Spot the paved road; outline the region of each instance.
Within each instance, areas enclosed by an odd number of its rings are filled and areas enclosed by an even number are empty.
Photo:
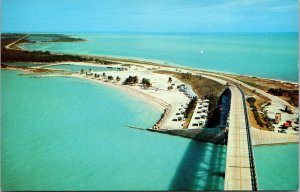
[[[243,101],[242,95],[239,89],[234,85],[229,87],[231,91],[231,104],[229,120],[228,142],[227,145],[226,168],[225,177],[224,190],[252,190],[251,179],[251,174],[249,156],[247,133]]]
[[[216,77],[220,77],[226,79],[227,79],[236,83],[240,84],[245,87],[251,90],[255,89],[257,93],[258,93],[269,98],[270,99],[274,102],[277,103],[279,103],[284,110],[284,108],[286,105],[289,106],[292,106],[289,103],[282,99],[276,96],[270,94],[264,91],[251,86],[244,83],[236,79],[229,77],[216,74],[214,74],[215,77],[212,78],[218,79]],[[211,75],[211,74],[203,72],[200,72],[200,74],[209,75],[207,76]],[[225,81],[226,80],[220,79],[221,80]],[[297,110],[296,108],[295,110]]]
[[[226,190],[252,190],[251,175],[249,156],[251,152],[249,152],[249,145],[247,135],[247,130],[245,114],[245,107],[243,103],[243,96],[241,92],[236,85],[230,85],[229,88],[231,92],[231,102],[229,119],[228,140],[227,144],[226,165],[225,179],[224,188]],[[218,82],[226,86],[227,81],[219,78],[208,75],[202,75],[202,76]]]
[[[14,50],[16,49],[9,47],[16,43],[29,36],[31,34],[28,34],[19,39],[13,42],[8,45],[5,46],[6,49],[10,49]]]

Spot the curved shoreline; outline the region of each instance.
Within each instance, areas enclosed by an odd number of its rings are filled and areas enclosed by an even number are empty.
[[[168,65],[165,65],[147,61],[141,61],[133,59],[127,59],[108,57],[102,57],[94,56],[99,58],[104,59],[107,61],[116,62],[116,65],[128,64],[144,68],[149,68],[153,67],[151,71],[155,71],[155,69],[171,71],[184,70],[181,72],[187,72],[195,74],[201,74],[221,76],[228,80],[233,80],[231,74],[219,72],[213,72],[185,66],[181,67],[177,67]],[[107,83],[92,79],[87,77],[83,77],[77,76],[77,77],[99,83],[99,82],[108,85],[116,87],[121,89],[126,92],[130,94],[134,94],[136,96],[142,97],[151,103],[157,105],[165,110],[168,106],[167,104],[150,95],[129,87],[126,87],[115,84],[115,86],[111,83]],[[47,62],[46,63],[51,65],[60,64],[68,64],[68,63],[76,65],[99,66],[105,67],[112,66],[111,64],[107,65],[101,64],[94,62],[69,62],[55,62],[51,63]],[[280,98],[266,93],[262,90],[257,89],[247,84],[246,87],[250,87],[250,89],[256,89],[256,90],[264,93],[269,98],[272,100],[275,98],[279,103],[288,104],[287,102]],[[296,84],[298,83],[278,80],[274,80],[280,82],[287,82],[291,84]],[[237,79],[234,79],[235,82],[245,85],[243,82]],[[90,55],[73,54],[74,55],[92,57],[94,57]],[[258,77],[255,79],[265,79],[275,81],[271,79]],[[241,76],[252,77],[246,75],[237,75]],[[59,53],[51,53],[54,54],[61,54]],[[58,41],[54,43],[59,43]],[[63,75],[66,76],[68,75]],[[298,113],[298,108],[297,111]]]
[[[110,55],[92,54],[79,54],[69,53],[57,52],[49,51],[53,54],[58,54],[56,55],[65,54],[69,54],[77,56],[90,57],[97,57],[101,59],[104,59],[108,61],[117,62],[126,62],[134,64],[143,64],[157,66],[161,66],[165,67],[176,68],[186,70],[195,70],[195,71],[211,73],[222,74],[238,76],[252,77],[254,76],[259,79],[263,79],[272,81],[276,81],[285,83],[298,84],[298,82],[271,78],[254,75],[248,74],[242,75],[244,74],[239,74],[235,72],[224,71],[214,70],[204,69],[187,66],[167,61],[163,60],[155,59],[149,59],[137,57],[123,56]],[[34,51],[38,51],[37,50],[33,50],[27,49],[21,46],[19,46],[21,50],[30,51],[30,52]],[[19,45],[24,44],[31,44],[33,45],[38,43],[30,43],[26,42],[28,43],[18,43]],[[67,43],[65,42],[45,42],[48,43]],[[83,42],[89,41],[91,41],[87,39]]]
[[[156,97],[155,97],[148,93],[144,93],[144,92],[138,89],[128,86],[121,85],[120,83],[106,82],[102,79],[97,79],[90,77],[85,76],[74,73],[70,74],[47,74],[39,77],[61,77],[74,78],[78,78],[85,81],[89,81],[95,83],[103,85],[107,85],[111,87],[116,88],[128,94],[142,99],[159,109],[162,112],[166,113],[163,120],[170,119],[171,115],[170,112],[174,106]],[[287,135],[279,133],[269,132],[271,131],[265,132],[261,130],[255,129],[252,135],[255,142],[254,145],[270,145],[274,144],[293,143],[297,143],[298,139],[298,136],[292,135]],[[96,64],[91,64],[86,63],[84,64],[80,62],[73,62],[72,64],[78,65],[95,66],[100,66]],[[207,78],[212,78],[214,81],[214,78],[208,74],[202,75]],[[160,118],[157,123],[161,123],[160,128],[163,127],[165,122],[160,122]],[[58,64],[66,64],[66,62],[61,62]],[[169,70],[173,70],[170,67]],[[279,97],[278,100],[282,100]],[[259,134],[263,132],[265,134]],[[15,70],[20,70],[19,68]],[[55,65],[57,64],[52,64]],[[23,70],[26,71],[28,70]]]
[[[70,74],[51,74],[40,76],[38,77],[58,77],[73,78],[77,78],[84,81],[88,81],[96,84],[100,84],[104,86],[108,86],[114,88],[116,88],[124,93],[128,95],[130,95],[143,100],[148,103],[154,107],[163,114],[165,114],[163,118],[158,119],[158,121],[154,123],[152,127],[148,127],[147,129],[152,129],[155,125],[156,129],[163,129],[167,120],[169,120],[171,117],[170,111],[172,110],[174,106],[166,101],[160,98],[154,96],[148,93],[146,93],[142,91],[137,88],[131,87],[128,85],[125,86],[119,83],[113,82],[105,82],[104,79],[97,79],[81,75],[74,73]]]

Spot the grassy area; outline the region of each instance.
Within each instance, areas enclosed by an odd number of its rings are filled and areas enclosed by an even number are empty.
[[[192,110],[188,115],[186,119],[185,117],[185,122],[183,126],[183,129],[187,129],[190,122],[191,121],[194,110]]]
[[[291,89],[298,89],[299,87],[299,85],[297,84],[286,82],[278,80],[265,79],[261,78],[244,76],[233,76],[231,75],[230,77],[234,78],[248,84],[266,91],[270,88],[272,87],[274,88]],[[255,82],[253,83],[255,84],[251,84],[251,83]]]
[[[240,79],[240,81],[246,84],[259,89],[263,90],[267,90],[268,88],[267,87],[260,84],[259,82],[255,81],[255,79],[252,80],[254,81],[248,81]]]
[[[121,64],[121,66],[127,67],[132,66],[132,64]]]
[[[248,101],[246,102],[248,114],[251,126],[258,129],[267,130],[271,130],[267,127],[267,123],[264,119],[263,115],[260,113],[258,113],[258,117],[262,123],[262,125],[259,125],[259,123],[257,119],[256,120],[254,112],[251,109],[250,103]],[[266,104],[264,103],[268,102],[268,101],[256,95],[252,95],[254,96],[256,101],[254,102],[254,106],[255,106],[258,112],[262,111],[261,105]]]
[[[271,101],[271,100],[263,95],[260,94],[255,91],[252,90],[240,85],[239,84],[226,79],[226,78],[219,77],[217,78],[223,79],[227,81],[231,84],[236,84],[236,85],[241,87],[246,96],[251,96],[255,97],[256,101],[254,104],[258,111],[260,111],[262,110],[260,106],[264,103]],[[260,126],[257,122],[255,118],[254,114],[251,110],[250,104],[247,102],[246,102],[249,118],[252,127],[265,130],[269,130],[266,125],[266,123],[261,113],[259,113],[259,117],[262,122],[263,122],[263,126]],[[263,87],[259,85],[255,82],[251,82],[250,81],[246,83],[246,81],[242,81],[245,83],[257,88],[261,88]],[[237,79],[241,81],[243,80],[236,78]],[[253,80],[254,81],[255,79],[256,78],[252,78]],[[252,77],[248,77],[246,78],[250,78]],[[255,87],[254,85],[255,83]]]
[[[279,97],[285,100],[294,106],[298,106],[299,104],[299,99],[298,101],[299,96],[298,89],[299,91],[299,86],[300,85],[287,82],[284,82],[276,80],[265,79],[253,77],[239,76],[227,75],[255,88],[260,89],[271,94]],[[271,91],[274,90],[280,90],[284,93],[282,95],[278,95],[275,93]]]

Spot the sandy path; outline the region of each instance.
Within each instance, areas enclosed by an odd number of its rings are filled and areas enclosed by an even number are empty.
[[[9,47],[16,43],[22,40],[30,35],[31,34],[28,34],[19,39],[13,42],[8,45],[5,46],[6,49],[17,50],[17,49]]]

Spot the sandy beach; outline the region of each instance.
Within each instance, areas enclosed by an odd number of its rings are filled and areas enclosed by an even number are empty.
[[[119,61],[119,64],[109,65],[104,65],[86,62],[60,62],[34,67],[35,68],[47,68],[47,66],[52,66],[64,64],[68,64],[80,66],[103,67],[107,67],[122,68],[127,69],[122,71],[93,71],[94,74],[103,75],[104,72],[106,76],[112,76],[114,80],[110,81],[103,77],[95,78],[92,76],[88,76],[77,73],[67,74],[49,74],[44,76],[62,76],[82,79],[109,86],[112,86],[132,95],[132,96],[141,98],[156,106],[162,113],[165,113],[164,117],[159,121],[159,129],[182,129],[183,122],[174,122],[172,120],[176,115],[181,107],[189,102],[189,98],[177,89],[168,90],[168,86],[170,86],[168,79],[171,75],[153,73],[157,70],[163,70],[173,72],[179,71],[184,72],[188,72],[194,74],[200,74],[207,78],[218,82],[222,84],[226,84],[226,80],[236,82],[250,89],[256,89],[255,88],[233,78],[214,73],[191,69],[184,69],[162,66],[159,67],[142,63],[136,63],[128,65],[123,64],[129,64],[128,60],[124,63]],[[289,131],[288,134],[277,133],[278,128],[277,127],[275,132],[256,130],[258,129],[253,128],[252,135],[256,145],[283,143],[297,142],[298,138],[294,131]],[[272,116],[285,106],[289,104],[281,98],[271,95],[257,88],[256,91],[271,99],[273,103],[268,108],[268,114]],[[121,83],[129,76],[137,76],[140,80],[143,78],[150,79],[153,87],[146,89],[139,85],[130,86],[128,85],[125,86]],[[295,114],[291,115],[285,114],[282,115],[282,123],[287,119],[295,119],[298,115],[299,109],[295,107]],[[184,83],[172,76],[174,87],[175,87]],[[118,83],[116,80],[117,76],[121,79]]]
[[[182,122],[176,122],[172,121],[172,117],[176,117],[176,114],[181,106],[187,104],[190,99],[177,89],[168,90],[168,86],[172,85],[168,81],[170,76],[168,75],[152,73],[152,72],[143,67],[134,67],[125,71],[104,71],[99,72],[95,71],[92,73],[101,75],[104,73],[108,76],[112,76],[115,80],[109,81],[104,78],[95,78],[92,76],[88,76],[76,73],[74,74],[53,74],[45,75],[46,77],[55,76],[62,76],[67,77],[78,78],[90,81],[104,85],[114,87],[119,89],[135,97],[141,98],[156,106],[162,113],[166,110],[166,114],[159,127],[161,129],[182,129]],[[137,76],[140,80],[143,78],[151,79],[152,87],[146,89],[139,85],[132,85],[134,86],[126,85],[127,86],[121,84],[129,75],[133,76]],[[175,84],[175,87],[184,83],[172,76],[172,84]],[[81,63],[73,62],[72,64],[78,65],[91,66],[100,66],[95,64],[85,63]],[[120,82],[115,81],[117,76],[121,78]],[[63,63],[57,63],[51,65],[58,65]]]

